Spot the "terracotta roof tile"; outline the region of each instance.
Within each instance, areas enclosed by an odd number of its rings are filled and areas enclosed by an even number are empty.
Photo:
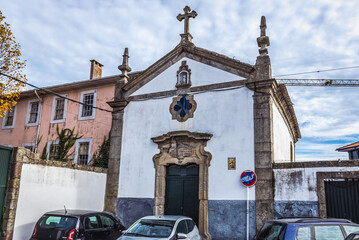
[[[350,144],[339,148],[335,150],[338,151],[343,151],[348,150],[352,148],[356,148],[359,147],[359,142],[355,142],[355,143]]]

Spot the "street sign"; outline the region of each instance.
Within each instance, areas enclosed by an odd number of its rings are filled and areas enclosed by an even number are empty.
[[[252,187],[256,182],[257,178],[255,173],[253,171],[249,170],[244,170],[246,171],[243,171],[240,177],[241,182],[244,186],[248,187]]]

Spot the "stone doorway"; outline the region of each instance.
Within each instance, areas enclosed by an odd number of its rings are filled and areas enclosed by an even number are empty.
[[[160,152],[153,157],[156,175],[155,176],[155,188],[154,211],[154,215],[165,215],[166,187],[166,182],[167,166],[174,165],[184,166],[190,164],[194,164],[198,165],[199,172],[198,175],[198,199],[199,203],[198,216],[198,226],[202,239],[211,239],[210,235],[208,232],[208,170],[212,156],[211,154],[203,149],[207,146],[207,141],[211,139],[212,135],[207,133],[200,133],[185,131],[174,131],[152,139],[152,141],[158,145]]]

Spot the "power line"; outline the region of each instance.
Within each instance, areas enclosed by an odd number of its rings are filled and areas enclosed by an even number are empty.
[[[274,76],[272,77],[278,77],[289,76],[305,74],[316,73],[325,72],[341,70],[357,68],[359,68],[359,66],[353,66],[351,67],[346,67],[330,69],[320,70],[306,72],[294,73],[290,74],[286,74]]]
[[[359,87],[359,79],[292,79],[276,78],[277,82],[280,83],[284,84],[287,86],[324,86],[343,87]]]
[[[84,103],[67,97],[61,95],[57,93],[50,90],[45,89],[26,82],[18,79],[9,75],[5,74],[1,72],[0,71],[0,75],[6,76],[7,77],[24,84],[28,85],[37,89],[40,90],[44,91],[48,93],[64,99],[66,99],[73,102],[86,106],[97,109],[102,111],[109,112],[111,113],[112,111],[105,109],[97,107],[87,104]]]

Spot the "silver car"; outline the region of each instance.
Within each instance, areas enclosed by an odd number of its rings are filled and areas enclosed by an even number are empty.
[[[201,240],[201,238],[197,227],[192,219],[188,217],[182,216],[148,216],[140,219],[127,229],[124,233],[118,240],[174,240],[178,239],[197,240]]]

